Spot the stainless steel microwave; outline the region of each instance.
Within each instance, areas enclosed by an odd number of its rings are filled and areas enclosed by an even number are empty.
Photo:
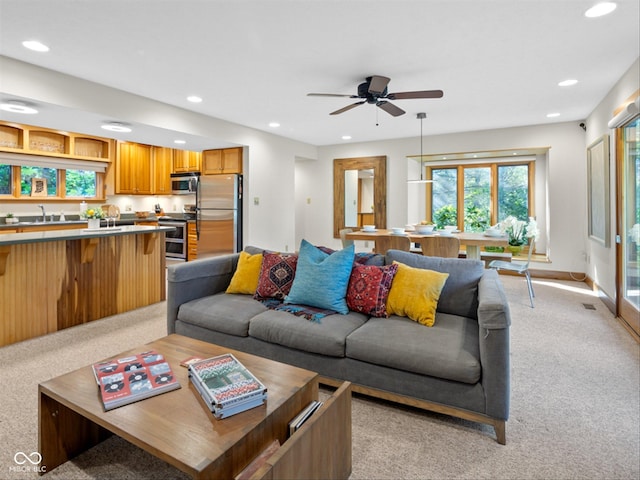
[[[196,194],[197,188],[200,173],[191,172],[193,173],[179,173],[171,174],[171,186],[172,194],[176,195],[189,194]]]

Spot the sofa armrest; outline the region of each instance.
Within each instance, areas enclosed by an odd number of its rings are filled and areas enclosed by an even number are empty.
[[[175,323],[180,305],[189,301],[225,291],[229,284],[237,266],[239,253],[220,256],[171,265],[167,267],[167,334],[175,333]]]
[[[511,323],[509,307],[503,287],[495,270],[486,270],[478,285],[478,313],[480,357],[482,368],[482,383],[485,394],[487,415],[507,421],[509,414],[510,392],[510,342],[509,327]]]

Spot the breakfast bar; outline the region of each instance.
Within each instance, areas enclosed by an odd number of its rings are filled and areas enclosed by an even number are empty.
[[[172,227],[144,226],[124,226],[113,228],[59,230],[0,234],[0,346],[6,345],[152,304],[164,300],[166,295],[164,241],[165,233]]]

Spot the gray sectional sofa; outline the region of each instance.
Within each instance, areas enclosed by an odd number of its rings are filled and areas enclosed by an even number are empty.
[[[499,443],[506,443],[505,425],[509,415],[510,386],[509,341],[510,313],[502,285],[495,271],[484,269],[481,261],[420,256],[412,253],[391,250],[385,255],[374,255],[368,264],[390,264],[395,261],[414,267],[449,273],[438,302],[435,326],[427,327],[405,317],[375,318],[351,311],[346,315],[335,314],[324,317],[320,322],[312,322],[286,312],[269,309],[250,295],[226,294],[226,289],[237,267],[239,253],[168,266],[167,323],[168,333],[177,333],[318,372],[324,384],[335,385],[344,380],[353,382],[353,391],[493,426]],[[246,247],[249,253],[262,252],[257,247]]]

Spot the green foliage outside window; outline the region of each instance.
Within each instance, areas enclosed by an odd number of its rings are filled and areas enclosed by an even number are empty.
[[[0,165],[0,195],[6,195],[11,194],[11,186],[12,182],[11,169],[11,165]]]
[[[72,170],[66,170],[66,197],[96,197],[96,175],[94,171]]]
[[[47,182],[47,196],[56,196],[57,192],[57,170],[52,168],[27,166],[21,166],[21,195],[28,196],[31,194],[32,182],[32,178],[45,178]]]
[[[528,203],[528,165],[513,165],[511,166],[498,166],[498,221],[502,221],[511,215],[519,220],[527,221],[529,216]]]
[[[457,208],[453,205],[446,205],[441,208],[434,213],[433,220],[436,225],[436,228],[441,229],[448,225],[457,225]]]
[[[432,219],[439,229],[446,225],[459,225],[458,212],[464,212],[463,224],[465,231],[480,232],[510,216],[526,221],[530,215],[529,208],[529,189],[534,187],[529,182],[529,163],[514,165],[497,165],[497,179],[492,181],[491,166],[462,166],[464,197],[464,205],[458,205],[458,167],[432,168],[431,175],[433,180],[432,193]],[[493,189],[497,189],[498,204],[493,206],[491,200]]]
[[[31,196],[32,182],[32,178],[45,178],[47,182],[47,196],[52,197],[68,197],[95,198],[97,194],[97,172],[90,170],[71,170],[73,169],[60,170],[52,168],[22,165],[19,170],[20,172],[20,196]],[[11,195],[15,193],[12,190],[12,178],[13,166],[0,163],[0,195]],[[65,174],[65,192],[58,192],[58,185],[59,173]]]

